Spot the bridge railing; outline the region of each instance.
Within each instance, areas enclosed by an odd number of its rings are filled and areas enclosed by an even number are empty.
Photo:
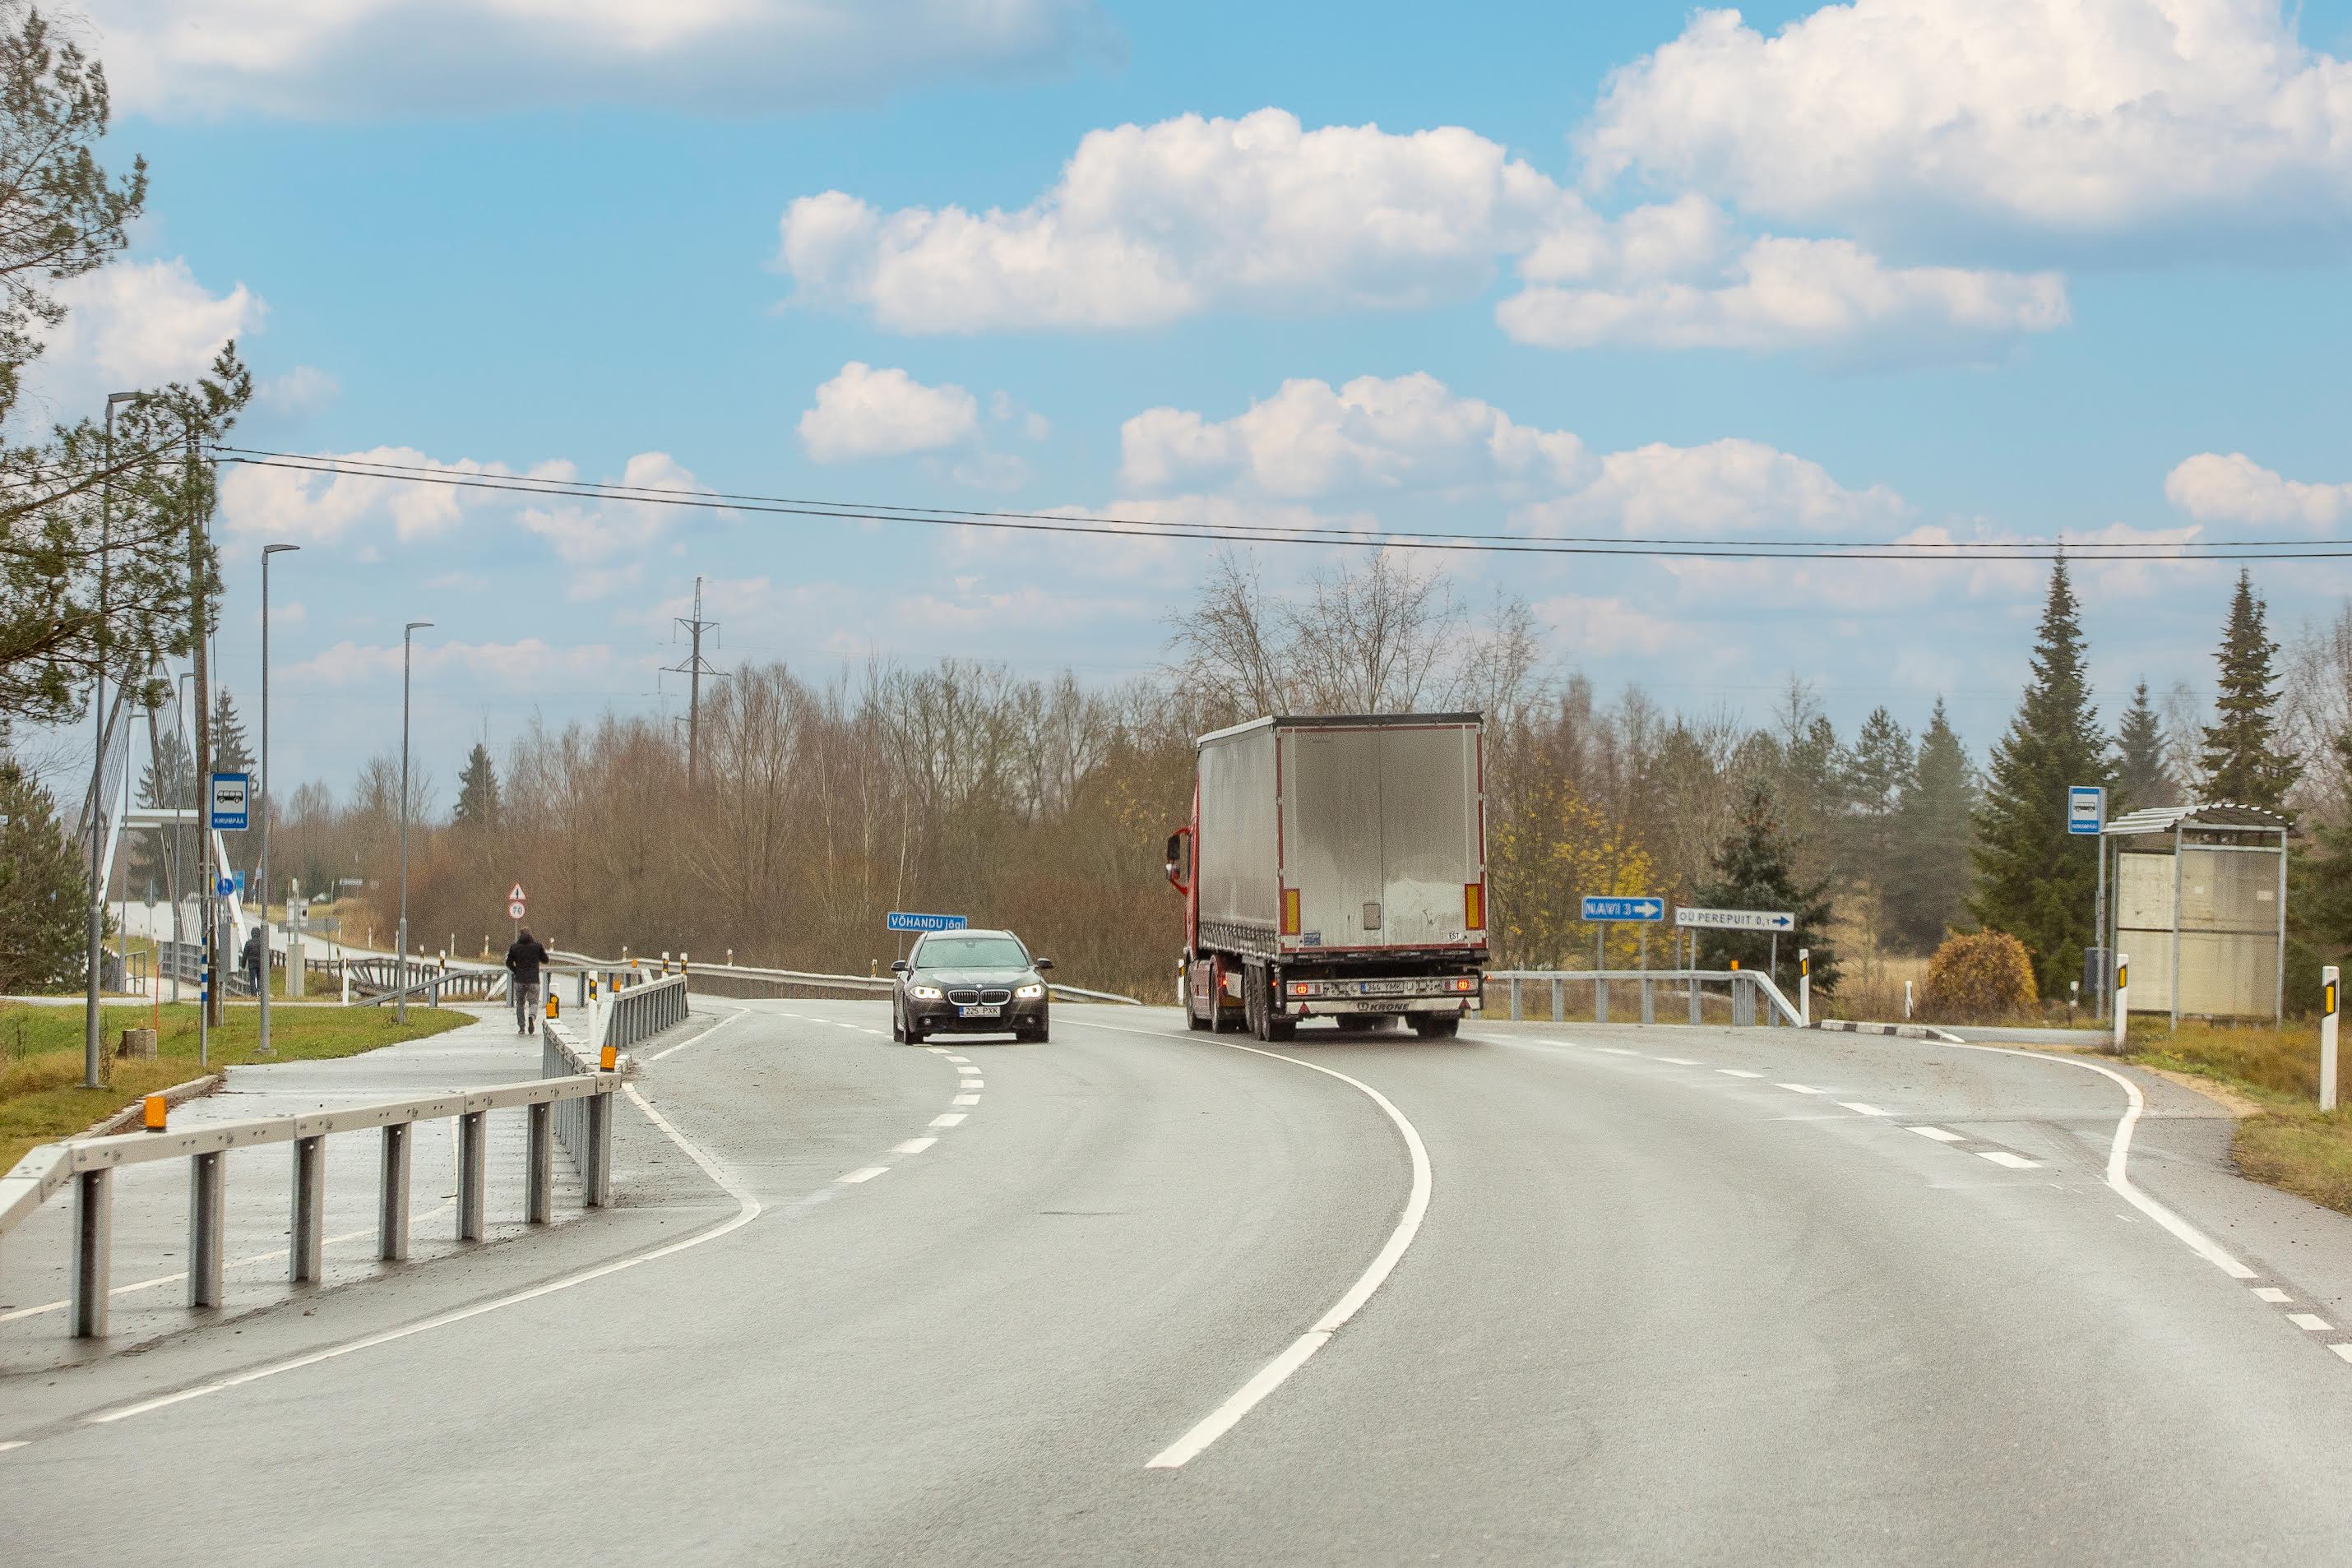
[[[1630,998],[1637,1008],[1640,1023],[1658,1022],[1661,995],[1682,1004],[1691,1026],[1708,1021],[1711,1001],[1727,1003],[1729,1023],[1736,1027],[1779,1024],[1805,1028],[1805,1020],[1768,974],[1759,970],[1609,969],[1488,971],[1485,1015],[1518,1020],[1536,1016],[1565,1022],[1570,988],[1591,988],[1593,1022],[1612,1022],[1611,994]],[[1722,988],[1719,999],[1709,991],[1712,987]],[[1496,990],[1504,992],[1498,1008]]]
[[[409,1257],[412,1129],[418,1122],[456,1119],[457,1152],[457,1239],[476,1243],[484,1238],[488,1114],[519,1108],[528,1117],[525,1219],[534,1225],[551,1221],[554,1190],[552,1155],[558,1106],[577,1107],[581,1133],[572,1152],[581,1170],[584,1207],[610,1203],[612,1098],[624,1082],[619,1071],[593,1071],[480,1089],[328,1111],[215,1124],[184,1132],[142,1132],[44,1145],[30,1152],[0,1183],[0,1239],[60,1188],[73,1189],[70,1332],[77,1338],[103,1337],[109,1325],[112,1175],[123,1166],[184,1158],[189,1162],[187,1306],[217,1308],[224,1301],[226,1155],[231,1149],[271,1143],[292,1145],[292,1190],[289,1278],[295,1284],[320,1278],[324,1241],[326,1139],[332,1134],[377,1130],[381,1137],[378,1257],[390,1261]]]

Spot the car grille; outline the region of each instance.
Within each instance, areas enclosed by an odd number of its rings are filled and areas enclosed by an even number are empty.
[[[960,1005],[1001,1005],[1012,999],[1009,989],[995,988],[984,989],[963,988],[949,990],[948,997],[949,1001]]]

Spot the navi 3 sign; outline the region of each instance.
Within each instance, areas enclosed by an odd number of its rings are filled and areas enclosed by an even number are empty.
[[[1589,923],[1656,923],[1664,918],[1664,905],[1661,900],[1650,897],[1584,896],[1581,901],[1583,921]]]

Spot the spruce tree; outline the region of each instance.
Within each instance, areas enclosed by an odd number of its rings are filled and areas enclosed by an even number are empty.
[[[2111,817],[2123,810],[2170,805],[2177,802],[2178,791],[2167,766],[2161,722],[2149,699],[2148,687],[2144,678],[2136,685],[2132,702],[2122,716],[2117,734],[2116,800],[2111,803]]]
[[[1693,899],[1699,906],[1790,911],[1796,919],[1792,930],[1780,934],[1779,955],[1787,974],[1800,948],[1811,948],[1812,988],[1824,996],[1835,992],[1840,967],[1828,934],[1834,916],[1828,879],[1801,883],[1795,864],[1795,847],[1788,831],[1777,790],[1768,778],[1756,774],[1744,783],[1736,823],[1711,862],[1715,878],[1696,890]],[[1719,967],[1734,958],[1748,968],[1765,968],[1774,946],[1771,933],[1708,931],[1700,938],[1704,961]]]
[[[459,776],[459,789],[454,813],[454,824],[462,829],[495,829],[500,813],[500,792],[494,764],[485,744],[476,742]]]
[[[2276,680],[2272,662],[2279,648],[2266,636],[2266,606],[2252,591],[2250,574],[2242,569],[2217,657],[2220,672],[2214,724],[2204,728],[2201,756],[2208,800],[2284,811],[2287,794],[2301,775],[2300,763],[2279,747],[2276,733]]]
[[[1939,695],[1918,745],[1913,778],[1902,797],[1886,886],[1889,937],[1896,946],[1915,953],[1931,952],[1965,916],[1974,813],[1979,800],[1975,774]]]
[[[0,994],[49,992],[73,986],[85,971],[89,898],[86,858],[61,828],[50,796],[11,758],[0,757]]]
[[[2074,785],[2113,787],[2113,762],[2087,689],[2078,605],[2063,556],[2054,564],[2028,683],[2019,710],[1992,753],[1984,798],[1975,816],[1977,889],[1967,907],[1982,926],[2016,936],[2032,953],[2042,993],[2064,995],[2067,981],[2077,978],[2094,923],[2097,867],[2096,839],[2067,832],[2067,790]]]
[[[210,737],[214,758],[212,772],[252,772],[254,761],[242,721],[236,709],[229,688],[223,685],[215,691]]]

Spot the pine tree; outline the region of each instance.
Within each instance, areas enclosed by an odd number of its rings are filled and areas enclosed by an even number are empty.
[[[85,970],[89,885],[84,857],[59,826],[53,800],[13,758],[0,757],[0,994],[51,991],[71,986]]]
[[[2044,994],[2064,994],[2067,982],[2079,977],[2082,955],[2094,924],[2097,861],[2095,838],[2070,835],[2066,829],[2067,789],[2072,786],[2113,786],[2113,762],[2087,690],[2078,605],[2063,557],[2054,564],[2027,687],[2016,716],[1993,751],[1985,796],[1975,818],[1977,888],[1967,907],[1982,926],[2016,936],[2032,954],[2038,984]]]
[[[1744,787],[1736,824],[1711,862],[1716,877],[1695,892],[1695,902],[1702,906],[1789,911],[1795,916],[1794,929],[1780,934],[1779,955],[1784,964],[1793,964],[1799,948],[1811,948],[1812,989],[1826,996],[1835,991],[1840,969],[1828,933],[1834,917],[1828,879],[1801,883],[1795,864],[1795,848],[1786,827],[1777,791],[1767,778],[1752,775]],[[1774,947],[1770,933],[1709,931],[1701,939],[1705,961],[1719,967],[1735,958],[1746,967],[1764,968]]]
[[[2279,747],[2276,736],[2276,679],[2272,664],[2279,647],[2266,637],[2266,606],[2252,591],[2250,573],[2242,570],[2217,660],[2220,669],[2215,723],[2204,729],[2201,758],[2209,800],[2280,811],[2301,772],[2300,763]]]
[[[495,829],[500,814],[500,792],[494,764],[485,744],[476,742],[459,776],[459,788],[453,821],[459,829]]]
[[[1886,885],[1890,941],[1913,953],[1931,952],[1952,927],[1964,920],[1974,812],[1979,802],[1976,779],[1959,738],[1950,727],[1943,699],[1938,695],[1928,726],[1920,737],[1912,780],[1901,801]]]
[[[215,693],[210,737],[214,756],[212,772],[252,772],[254,760],[241,720],[235,707],[229,689],[224,685]]]
[[[2165,741],[2160,719],[2149,699],[2148,687],[2144,678],[2136,685],[2132,702],[2122,716],[2117,736],[2116,800],[2111,803],[2111,817],[2123,810],[2176,804],[2179,792],[2167,767]]]

